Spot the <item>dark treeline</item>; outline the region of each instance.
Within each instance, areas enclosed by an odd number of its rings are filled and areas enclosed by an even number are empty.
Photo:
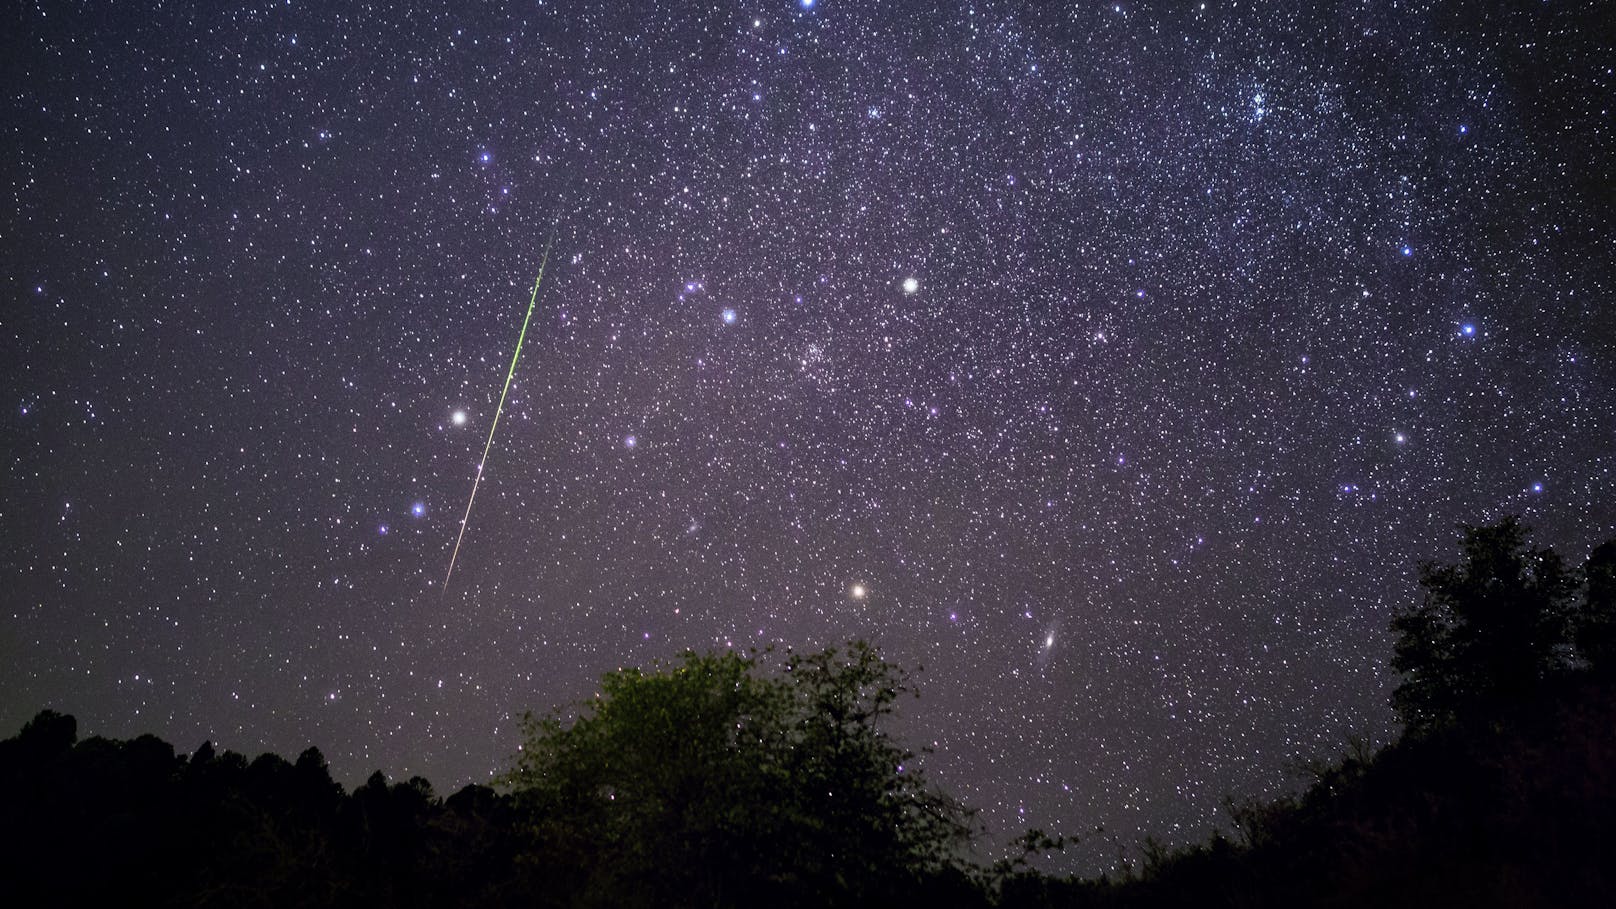
[[[1028,833],[1025,855],[987,867],[971,862],[966,847],[982,832],[970,811],[928,782],[918,757],[884,734],[884,721],[909,689],[907,676],[863,643],[815,654],[688,654],[672,664],[609,674],[598,697],[568,712],[528,718],[521,753],[503,778],[441,798],[424,778],[391,783],[379,772],[350,793],[332,779],[322,754],[312,747],[292,762],[270,753],[252,760],[206,743],[188,756],[150,735],[127,741],[78,737],[74,718],[45,710],[0,746],[0,902],[5,905],[344,906],[799,906],[888,904],[985,907],[1616,906],[1616,566],[1616,540],[1603,544],[1579,567],[1531,544],[1517,520],[1465,530],[1459,562],[1421,566],[1422,599],[1395,618],[1395,706],[1406,732],[1384,750],[1351,744],[1339,760],[1308,765],[1305,791],[1279,800],[1230,802],[1230,829],[1197,846],[1169,850],[1147,841],[1140,858],[1098,879],[1059,878],[1036,870],[1031,859],[1061,846],[1060,838]]]

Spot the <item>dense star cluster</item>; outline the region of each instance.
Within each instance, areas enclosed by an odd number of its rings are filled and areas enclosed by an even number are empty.
[[[923,674],[900,731],[999,837],[1033,826],[1090,835],[1069,862],[1099,864],[1144,834],[1187,841],[1219,822],[1222,795],[1272,792],[1291,758],[1328,751],[1349,732],[1390,733],[1387,620],[1416,597],[1415,559],[1452,555],[1453,525],[1518,513],[1573,560],[1616,530],[1616,53],[1607,3],[853,2],[849,1],[73,4],[20,4],[4,32],[0,472],[0,726],[8,733],[45,705],[76,714],[87,731],[293,753],[315,742],[350,784],[377,767],[453,787],[510,765],[520,712],[589,696],[600,673],[697,648],[817,647],[862,637]],[[542,252],[553,230],[554,249],[450,587],[442,583]]]

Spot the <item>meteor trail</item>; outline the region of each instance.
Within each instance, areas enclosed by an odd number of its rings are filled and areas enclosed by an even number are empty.
[[[468,524],[471,511],[508,392],[522,348],[528,326],[535,307],[537,296],[554,239],[553,230],[546,246],[539,271],[530,298],[530,302],[520,331],[501,394],[485,445],[484,451],[478,464],[475,478],[446,574],[442,593],[447,594],[448,587]]]

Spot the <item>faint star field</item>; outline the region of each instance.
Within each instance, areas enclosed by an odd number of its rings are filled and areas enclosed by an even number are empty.
[[[1454,525],[1518,513],[1572,559],[1616,532],[1616,113],[1616,22],[1607,3],[1404,3],[660,2],[21,5],[5,32],[2,374],[9,398],[0,450],[0,724],[8,735],[44,706],[77,714],[84,732],[290,754],[316,743],[350,786],[375,770],[428,776],[443,794],[508,766],[521,712],[588,697],[601,673],[698,648],[825,645],[865,637],[922,674],[898,731],[1002,839],[1031,827],[1089,836],[1065,861],[1092,871],[1146,834],[1182,843],[1222,822],[1222,796],[1275,792],[1292,757],[1329,752],[1350,733],[1390,736],[1387,620],[1416,597],[1416,561],[1453,555]],[[550,226],[556,242],[450,590],[439,588]]]

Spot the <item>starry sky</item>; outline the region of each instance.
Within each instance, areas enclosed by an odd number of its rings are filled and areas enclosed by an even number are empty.
[[[1092,870],[1147,832],[1174,843],[1202,837],[1220,817],[1222,796],[1275,792],[1292,758],[1329,752],[1350,733],[1391,736],[1388,618],[1416,598],[1416,560],[1454,553],[1455,525],[1519,513],[1572,559],[1616,532],[1616,16],[1604,2],[897,2],[893,0],[127,3],[29,1],[4,13],[0,179],[0,726],[9,734],[43,706],[77,714],[84,732],[291,754],[317,743],[350,785],[377,767],[451,790],[508,766],[519,713],[589,696],[600,673],[697,649],[873,640],[897,663],[924,667],[898,730],[1000,837],[1031,826],[1092,835],[1065,861]],[[450,588],[443,578],[547,237],[555,245]]]

